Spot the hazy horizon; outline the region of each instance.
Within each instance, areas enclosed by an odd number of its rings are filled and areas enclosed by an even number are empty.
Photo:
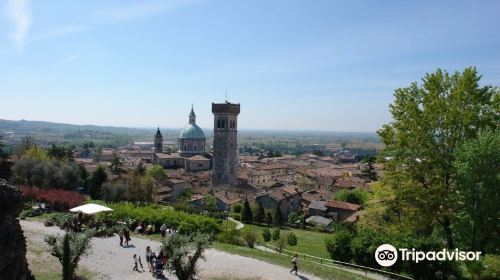
[[[500,32],[499,1],[351,1],[347,2],[325,1],[305,2],[293,1],[229,1],[193,0],[55,1],[6,0],[0,4],[0,93],[1,107],[0,118],[40,120],[62,123],[105,125],[123,127],[181,127],[188,122],[188,115],[193,103],[199,126],[210,128],[212,124],[211,102],[224,102],[226,95],[229,101],[242,104],[238,127],[246,129],[321,131],[374,131],[390,121],[389,107],[395,89],[407,86],[440,67],[451,72],[475,65],[483,77],[481,85],[500,85]]]

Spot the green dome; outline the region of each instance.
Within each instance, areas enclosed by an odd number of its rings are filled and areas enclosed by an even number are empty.
[[[180,133],[179,138],[180,139],[205,139],[205,135],[203,131],[200,127],[195,124],[187,124],[187,125],[183,127]]]

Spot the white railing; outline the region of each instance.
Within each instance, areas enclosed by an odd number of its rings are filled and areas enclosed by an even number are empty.
[[[269,249],[277,253],[283,254],[291,257],[297,254],[301,260],[312,263],[316,263],[321,265],[330,267],[334,267],[333,265],[344,267],[348,267],[354,269],[364,272],[365,276],[368,276],[368,272],[374,273],[380,276],[387,277],[387,279],[396,279],[413,280],[413,278],[390,272],[382,270],[350,263],[335,260],[322,258],[302,253],[292,251],[284,249],[281,249],[281,253],[279,248],[271,245],[258,243],[265,249]]]

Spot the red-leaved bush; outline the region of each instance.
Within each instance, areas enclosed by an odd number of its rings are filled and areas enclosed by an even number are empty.
[[[57,211],[65,211],[71,208],[81,205],[85,200],[84,195],[72,191],[53,189],[41,189],[34,187],[29,187],[25,186],[20,188],[24,196],[25,200],[41,202],[48,204],[48,206]]]

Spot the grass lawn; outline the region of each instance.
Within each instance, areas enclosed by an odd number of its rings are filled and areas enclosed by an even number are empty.
[[[292,232],[297,236],[297,246],[289,246],[287,245],[285,249],[292,251],[306,254],[327,259],[330,259],[330,256],[326,249],[324,241],[325,237],[331,236],[331,233],[325,233],[312,231],[308,231],[299,229],[280,229],[280,235],[284,237],[287,233]],[[244,225],[257,231],[258,235],[258,243],[265,243],[262,236],[262,231],[267,228],[272,232],[275,229],[272,227],[260,226],[249,224]],[[273,239],[266,244],[274,245]]]
[[[278,255],[278,254],[268,252],[264,252],[257,249],[252,249],[247,247],[215,242],[212,246],[213,248],[233,254],[244,256],[264,261],[273,264],[289,268],[291,268],[290,257]],[[304,262],[299,262],[299,273],[302,271],[315,275],[323,279],[348,280],[364,280],[369,279],[359,275],[353,274],[342,270],[323,266],[319,264]]]

